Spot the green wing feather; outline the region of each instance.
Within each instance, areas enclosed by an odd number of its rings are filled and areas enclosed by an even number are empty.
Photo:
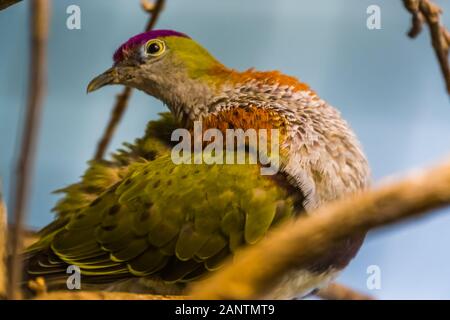
[[[65,274],[64,265],[78,265],[86,282],[91,280],[105,282],[136,277],[147,277],[160,279],[167,282],[183,282],[195,280],[209,271],[218,269],[225,259],[246,244],[252,244],[260,240],[275,223],[293,216],[296,212],[296,205],[302,201],[301,195],[281,185],[277,179],[260,175],[259,165],[205,165],[174,164],[170,157],[169,135],[175,123],[166,115],[159,121],[151,122],[146,136],[113,157],[111,162],[92,163],[82,181],[65,189],[66,196],[54,209],[59,215],[53,223],[41,231],[41,239],[27,250],[28,273],[33,276],[41,275],[46,276]]]

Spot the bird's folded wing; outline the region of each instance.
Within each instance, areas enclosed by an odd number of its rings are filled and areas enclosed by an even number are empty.
[[[113,281],[118,278],[138,276],[154,276],[167,281],[187,281],[195,279],[208,271],[217,269],[226,257],[235,252],[242,245],[255,243],[264,236],[272,225],[293,215],[297,195],[292,194],[274,178],[260,175],[259,166],[255,164],[212,164],[174,164],[167,153],[152,160],[132,164],[123,178],[105,190],[89,204],[54,222],[38,243],[28,250],[28,273],[33,276],[65,273],[66,265],[77,265],[81,269],[84,281]]]

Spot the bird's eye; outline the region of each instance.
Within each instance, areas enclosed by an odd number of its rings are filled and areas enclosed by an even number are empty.
[[[155,39],[147,42],[145,46],[145,52],[147,55],[155,57],[161,55],[165,50],[165,44],[162,40],[156,39]]]

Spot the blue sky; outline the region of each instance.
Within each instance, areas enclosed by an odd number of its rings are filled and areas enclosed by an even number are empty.
[[[427,30],[414,42],[405,36],[411,21],[400,0],[348,0],[344,1],[326,0],[309,1],[305,0],[226,0],[169,0],[158,26],[184,32],[196,39],[227,65],[239,69],[254,67],[263,70],[277,69],[306,81],[326,100],[338,108],[356,131],[370,160],[375,184],[387,177],[431,164],[450,154],[450,105],[430,42]],[[148,17],[140,10],[139,1],[103,0],[53,1],[49,56],[49,81],[39,140],[28,222],[31,227],[42,227],[53,219],[50,209],[59,197],[50,192],[75,181],[83,172],[106,122],[119,87],[110,87],[90,95],[85,94],[86,85],[93,76],[110,66],[113,52],[122,42],[143,29]],[[401,298],[450,298],[450,255],[447,250],[450,239],[450,211],[442,211],[419,220],[372,232],[357,257],[341,276],[339,281],[384,299]],[[0,13],[2,48],[0,56],[3,66],[0,75],[0,174],[4,183],[7,198],[25,104],[28,59],[27,0]],[[111,146],[112,150],[142,134],[146,123],[166,108],[160,102],[139,92],[134,92],[129,107]],[[71,3],[81,7],[81,30],[67,30],[66,25],[66,9]],[[381,30],[368,30],[366,26],[366,8],[373,3],[381,7]],[[378,265],[381,271],[381,290],[371,290],[366,287],[367,269],[371,265]],[[450,27],[450,3],[438,0],[446,13],[444,21]]]

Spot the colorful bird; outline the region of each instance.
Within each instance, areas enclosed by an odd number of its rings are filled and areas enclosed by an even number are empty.
[[[154,30],[134,36],[118,48],[114,55],[114,66],[88,83],[88,93],[107,85],[120,84],[139,89],[163,101],[171,111],[161,115],[161,119],[149,122],[145,136],[112,155],[112,160],[92,161],[80,182],[61,190],[65,195],[55,207],[56,219],[40,232],[40,240],[26,251],[26,271],[28,278],[44,276],[50,288],[64,287],[68,275],[66,271],[69,264],[80,267],[82,289],[122,290],[163,294],[185,294],[189,283],[201,278],[220,267],[225,259],[243,247],[258,242],[273,226],[300,215],[308,214],[321,205],[368,188],[370,178],[368,163],[354,134],[338,112],[302,82],[276,71],[261,72],[251,69],[241,72],[226,67],[195,41],[183,33],[169,30]],[[192,131],[196,122],[200,122],[204,134],[209,128],[225,135],[228,129],[279,130],[279,171],[272,175],[261,175],[262,163],[228,164],[213,163],[177,164],[173,162],[173,131],[182,128]],[[333,250],[308,266],[300,266],[275,283],[267,298],[291,298],[305,295],[334,279],[355,255],[363,241],[364,235],[359,235],[337,244]]]

